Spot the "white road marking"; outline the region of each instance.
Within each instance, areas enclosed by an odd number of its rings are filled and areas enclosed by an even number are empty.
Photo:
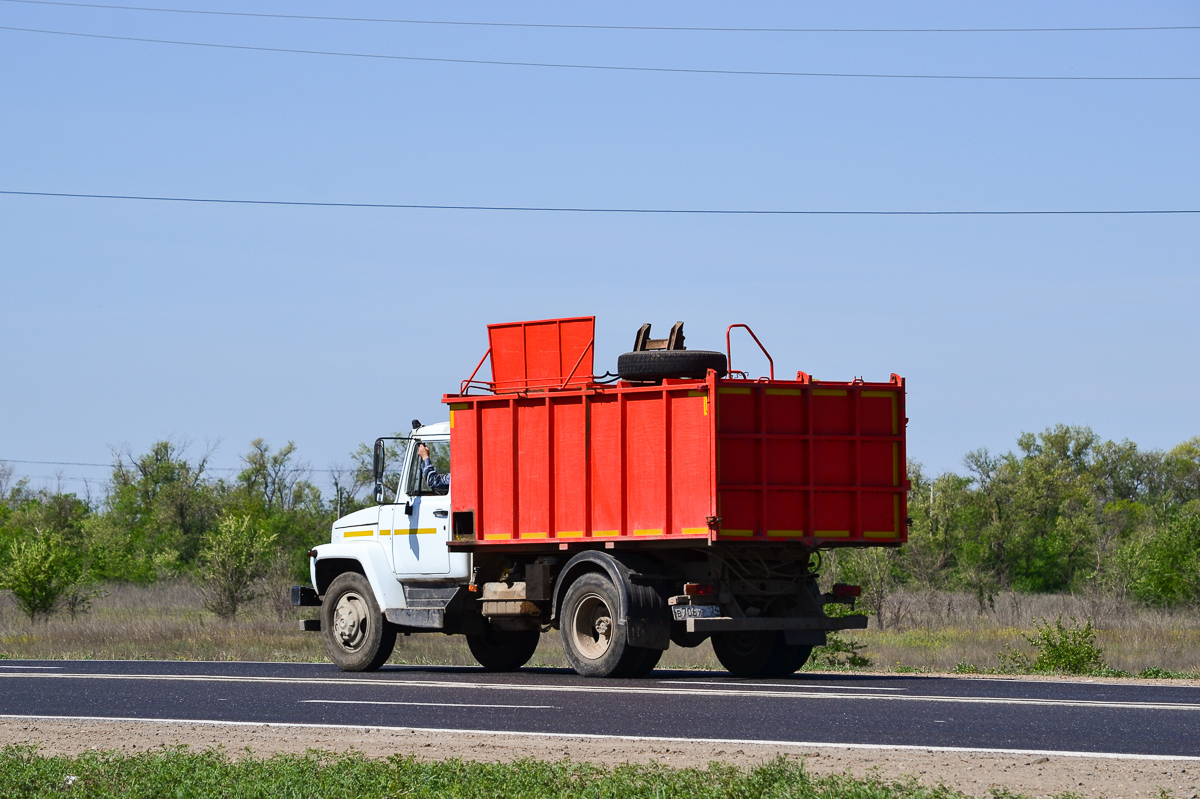
[[[60,666],[41,666],[19,665],[0,664],[0,668],[15,669],[53,670],[63,668]]]
[[[309,700],[298,700],[303,703],[338,704],[371,705],[429,706],[434,707],[460,707],[483,708],[523,709],[562,709],[555,706],[545,705],[512,705],[490,704],[455,703],[421,702],[351,700],[333,700],[311,699]]]
[[[881,691],[902,692],[909,690],[905,688],[895,688],[852,686],[813,685],[804,683],[774,683],[740,682],[709,680],[692,680],[678,679],[676,680],[663,680],[657,681],[664,684],[695,685],[714,685],[721,686],[725,685],[738,686],[765,687],[775,687],[801,689],[846,690]]]
[[[367,730],[374,731],[404,731],[488,736],[503,736],[566,739],[609,740],[674,743],[692,743],[714,745],[749,745],[844,749],[1030,755],[1127,760],[1178,761],[1200,761],[1200,756],[1073,751],[1069,750],[928,746],[915,745],[788,741],[747,739],[727,739],[573,733],[533,732],[501,730],[482,730],[396,726],[238,721],[192,719],[33,715],[0,714],[0,720],[99,722],[128,722],[166,724],[189,724],[240,727]]]
[[[1200,703],[1111,701],[1009,697],[986,697],[892,694],[812,693],[792,691],[703,688],[687,690],[683,687],[617,686],[599,684],[549,685],[431,680],[388,681],[380,679],[304,678],[203,675],[156,675],[81,673],[14,673],[0,672],[0,679],[74,679],[139,681],[222,682],[297,685],[337,685],[376,689],[385,688],[518,691],[550,693],[586,693],[696,697],[786,698],[795,699],[922,702],[931,703],[974,704],[1104,708],[1128,710],[1163,710],[1200,711]]]

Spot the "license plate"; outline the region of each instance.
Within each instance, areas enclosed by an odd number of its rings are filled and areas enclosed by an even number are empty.
[[[674,620],[684,620],[690,618],[708,618],[720,616],[720,609],[718,605],[692,605],[688,606],[673,606],[672,609]]]

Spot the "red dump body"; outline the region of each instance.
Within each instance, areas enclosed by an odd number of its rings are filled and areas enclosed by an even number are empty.
[[[572,366],[592,353],[575,339],[551,358],[565,365],[556,381],[543,369],[524,387],[519,375],[493,369],[493,381],[483,385],[493,393],[471,394],[468,380],[460,393],[443,397],[450,408],[453,546],[514,546],[558,542],[561,549],[593,539],[657,546],[727,541],[796,542],[811,546],[900,544],[906,540],[905,382],[894,374],[887,383],[817,381],[801,373],[798,380],[741,379],[663,380],[661,385],[600,384],[571,375]],[[546,341],[546,322],[539,322],[535,333]],[[509,364],[526,362],[509,351]]]

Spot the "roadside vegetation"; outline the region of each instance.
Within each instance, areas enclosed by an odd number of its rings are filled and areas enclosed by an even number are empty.
[[[981,450],[966,455],[963,474],[926,475],[919,464],[909,464],[911,537],[906,547],[824,552],[821,583],[846,582],[864,587],[858,609],[872,616],[869,630],[831,635],[828,646],[816,650],[807,668],[937,672],[1058,673],[1196,677],[1200,672],[1200,437],[1163,452],[1100,439],[1087,428],[1061,426],[1020,437],[1015,451],[997,455]],[[0,464],[0,657],[39,657],[324,660],[319,638],[295,629],[300,613],[288,605],[288,586],[308,580],[306,550],[327,540],[333,518],[369,503],[370,449],[364,445],[351,455],[352,466],[332,473],[332,490],[323,493],[291,443],[278,449],[255,439],[242,457],[243,470],[229,478],[210,474],[208,456],[167,440],[144,453],[115,452],[110,480],[95,493],[37,489]],[[429,635],[403,638],[392,661],[413,664],[471,664],[466,647],[455,638]],[[662,667],[719,669],[709,646],[668,651]],[[557,637],[546,635],[531,665],[565,666]]]
[[[253,799],[279,796],[369,799],[373,797],[556,798],[635,799],[685,796],[694,799],[768,799],[775,797],[827,799],[955,799],[967,795],[945,787],[924,787],[913,778],[895,782],[838,775],[817,777],[807,774],[801,762],[781,758],[749,770],[712,762],[706,769],[627,764],[610,768],[583,762],[523,760],[505,764],[455,760],[428,762],[396,755],[385,760],[312,751],[305,755],[277,755],[262,760],[247,755],[234,760],[221,750],[200,752],[176,749],[130,755],[100,752],[74,756],[40,757],[31,747],[7,747],[0,751],[0,784],[9,798],[68,795],[82,798],[120,796],[129,799],[166,796],[217,797],[224,799]],[[992,795],[1017,799],[1017,795],[1000,789]]]

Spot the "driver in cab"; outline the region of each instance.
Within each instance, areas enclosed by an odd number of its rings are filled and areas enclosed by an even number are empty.
[[[448,493],[450,486],[450,474],[442,475],[436,469],[430,458],[430,451],[425,443],[419,443],[418,448],[418,455],[421,461],[420,467],[426,484],[429,488],[441,494]]]

